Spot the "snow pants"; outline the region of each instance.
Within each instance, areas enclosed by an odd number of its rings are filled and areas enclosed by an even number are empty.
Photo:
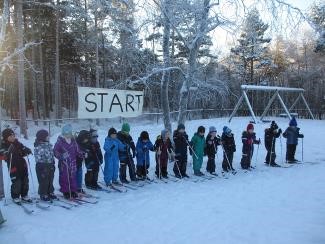
[[[44,163],[37,163],[36,166],[36,172],[39,185],[38,192],[39,195],[42,196],[47,196],[54,193],[53,181],[54,179],[55,166],[54,164]]]

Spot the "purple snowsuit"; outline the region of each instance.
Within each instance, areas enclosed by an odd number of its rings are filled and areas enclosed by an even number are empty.
[[[84,156],[73,137],[70,144],[66,142],[65,137],[59,136],[56,143],[54,147],[54,153],[55,157],[59,160],[58,166],[59,170],[59,177],[60,191],[63,193],[69,193],[69,183],[71,192],[77,192],[77,184],[76,173],[77,169],[76,162],[77,156],[83,158]],[[69,174],[69,179],[68,177]]]

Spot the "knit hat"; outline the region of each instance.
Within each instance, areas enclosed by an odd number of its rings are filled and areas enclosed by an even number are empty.
[[[181,124],[178,125],[177,130],[185,130],[185,125],[181,123]]]
[[[7,140],[8,137],[15,134],[13,130],[8,128],[4,130],[3,129],[2,136],[3,140]]]
[[[91,137],[98,137],[98,135],[97,130],[93,129],[89,129],[91,130],[89,132]]]
[[[226,134],[230,134],[232,131],[229,127],[225,126],[223,128],[223,132]]]
[[[122,132],[126,132],[129,133],[130,131],[130,125],[127,123],[123,123],[122,128]]]
[[[216,132],[217,132],[216,127],[212,126],[209,128],[209,133]]]
[[[200,133],[205,133],[205,127],[203,126],[199,126],[197,132]]]
[[[140,135],[140,138],[143,140],[149,140],[149,135],[147,131],[142,131]]]
[[[166,140],[166,136],[169,131],[166,129],[165,129],[161,131],[161,136],[163,140]]]
[[[86,130],[81,130],[78,135],[77,138],[78,143],[83,144],[88,142],[90,138],[90,132]]]
[[[279,128],[275,121],[272,121],[270,127],[271,130],[273,131],[278,129]]]
[[[47,136],[48,138],[49,134],[47,130],[41,129],[43,130],[39,130],[36,134],[36,141],[40,142],[44,142],[47,141]]]
[[[71,124],[65,124],[62,128],[62,135],[65,136],[70,136],[68,135],[72,136],[72,128]]]
[[[254,130],[254,125],[251,123],[250,122],[247,126],[247,131],[252,130]]]
[[[114,134],[118,134],[117,133],[116,129],[112,127],[112,128],[109,129],[108,134],[109,137]]]
[[[296,117],[292,117],[292,118],[289,123],[289,126],[297,126],[297,122],[295,118]]]

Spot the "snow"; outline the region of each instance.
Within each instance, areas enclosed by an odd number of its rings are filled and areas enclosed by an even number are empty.
[[[312,244],[325,243],[325,183],[324,179],[325,163],[324,141],[325,133],[325,121],[298,120],[298,124],[305,135],[304,144],[304,158],[306,163],[287,168],[269,168],[264,166],[265,148],[260,145],[257,162],[254,154],[253,163],[257,168],[254,172],[244,173],[240,168],[241,146],[240,137],[250,118],[234,118],[230,126],[235,134],[237,147],[233,164],[238,171],[236,176],[229,175],[229,179],[218,179],[196,183],[190,182],[173,182],[147,185],[135,191],[129,190],[126,194],[114,193],[110,194],[98,193],[100,200],[97,205],[87,205],[68,210],[52,207],[47,211],[36,209],[32,216],[28,216],[20,209],[12,204],[4,206],[0,202],[1,210],[7,221],[0,231],[0,243],[20,243],[46,244],[57,243],[144,243],[242,243]],[[228,125],[227,118],[191,121],[185,125],[191,137],[199,125],[209,126],[214,125],[220,131],[224,125]],[[149,130],[152,141],[162,128],[162,124],[149,124],[137,123],[137,125],[131,124],[131,133],[135,141],[142,130]],[[263,131],[269,124],[256,124],[257,137],[263,138]],[[277,162],[281,163],[281,145],[279,139],[276,146]],[[283,130],[287,127],[288,120],[284,118],[276,118],[278,123]],[[217,162],[217,169],[220,173],[222,154],[219,147]],[[99,133],[102,144],[106,135],[106,129],[100,128]],[[301,159],[301,145],[297,145],[297,158]],[[152,153],[150,175],[154,172],[153,154]],[[33,138],[27,141],[21,140],[32,147]],[[282,138],[283,156],[285,155],[285,142]],[[57,134],[51,138],[52,142],[56,141]],[[169,172],[172,173],[172,165],[169,165]],[[55,185],[59,184],[56,178]]]

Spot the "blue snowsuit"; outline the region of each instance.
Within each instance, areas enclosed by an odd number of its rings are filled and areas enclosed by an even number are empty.
[[[105,154],[104,157],[105,161],[104,174],[104,180],[106,184],[107,185],[115,181],[117,181],[118,177],[119,165],[119,150],[125,150],[125,146],[117,139],[114,139],[110,137],[106,137],[104,145]]]
[[[145,142],[140,138],[139,137],[136,146],[136,155],[137,163],[136,167],[137,169],[136,173],[138,177],[143,177],[147,175],[147,171],[150,166],[150,161],[149,150],[152,151],[154,151],[154,147],[151,141],[149,140]]]

